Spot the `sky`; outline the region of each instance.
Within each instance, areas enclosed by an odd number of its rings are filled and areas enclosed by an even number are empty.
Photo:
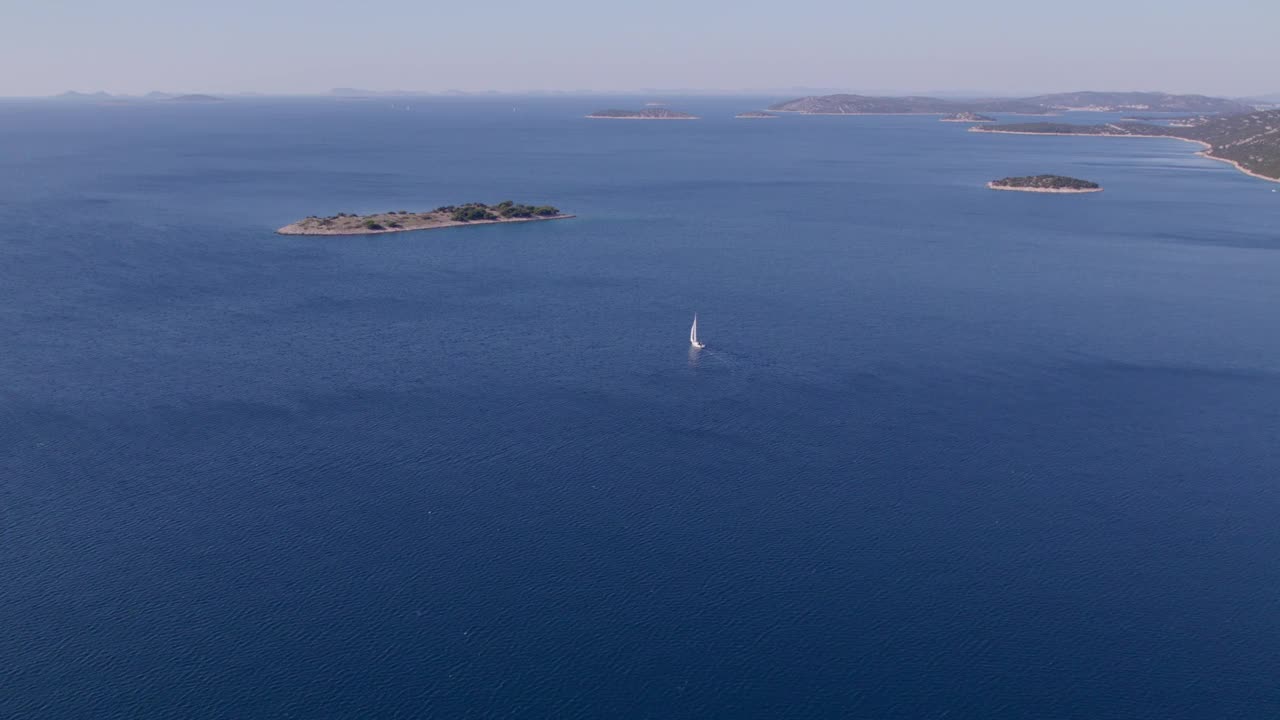
[[[1079,90],[1154,90],[1236,96],[1280,92],[1279,2],[1272,0],[1079,0],[1051,3],[1038,0],[655,0],[612,2],[608,0],[359,0],[0,0],[0,96],[48,95],[70,90],[138,94],[150,91],[203,92],[323,93],[336,86],[383,90],[616,91],[666,89],[769,90],[804,87],[886,93],[967,92],[1018,94]]]

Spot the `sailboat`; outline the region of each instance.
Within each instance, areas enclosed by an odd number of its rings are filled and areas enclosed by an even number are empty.
[[[704,348],[704,344],[700,343],[697,337],[697,316],[695,312],[690,332],[690,343],[692,348],[696,349],[700,349]]]

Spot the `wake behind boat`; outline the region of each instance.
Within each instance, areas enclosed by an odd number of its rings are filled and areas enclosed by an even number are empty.
[[[697,336],[697,316],[695,312],[690,332],[690,343],[692,348],[697,349],[703,349],[705,344],[700,343]]]

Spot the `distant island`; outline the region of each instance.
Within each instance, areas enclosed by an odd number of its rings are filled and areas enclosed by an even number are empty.
[[[109,104],[131,104],[151,102],[175,102],[206,103],[225,102],[224,98],[203,94],[182,94],[152,91],[140,96],[134,95],[116,95],[101,91],[86,93],[74,91],[68,91],[48,98],[55,101],[86,103]]]
[[[698,116],[683,112],[668,109],[664,107],[648,107],[641,110],[608,109],[596,111],[586,116],[587,118],[596,119],[658,120],[698,120]]]
[[[996,118],[972,112],[961,112],[948,115],[940,119],[941,122],[976,123],[997,122]]]
[[[432,211],[413,213],[401,210],[367,215],[341,213],[325,217],[311,216],[276,230],[281,235],[357,235],[391,233],[471,225],[565,219],[575,217],[549,205],[534,206],[518,204],[508,200],[492,206],[480,203],[440,207]]]
[[[1142,137],[1166,137],[1198,143],[1204,147],[1201,156],[1228,162],[1243,172],[1262,179],[1280,182],[1280,109],[1225,116],[1206,116],[1181,120],[1175,125],[1159,125],[1135,122],[1123,122],[1100,125],[1078,125],[1062,123],[1026,123],[969,128],[971,132],[1003,133],[1038,135],[1064,135]]]
[[[1251,111],[1252,106],[1233,100],[1197,95],[1174,95],[1163,93],[1147,93],[1080,92],[1044,95],[1022,98],[945,99],[925,96],[908,96],[902,97],[843,94],[804,97],[779,103],[769,107],[770,111],[809,114],[855,115],[860,114],[913,114],[1006,113],[1037,115],[1048,115],[1070,110],[1109,111],[1139,110],[1150,112],[1240,113]]]
[[[1032,176],[1007,177],[989,182],[987,185],[990,189],[1048,193],[1077,193],[1098,192],[1103,189],[1096,183],[1089,181],[1058,175],[1043,174]]]
[[[211,103],[224,102],[223,98],[213,96],[204,94],[187,94],[162,99],[167,102],[205,103]]]
[[[737,114],[734,118],[743,119],[775,119],[779,116],[772,113],[756,111],[750,111]]]

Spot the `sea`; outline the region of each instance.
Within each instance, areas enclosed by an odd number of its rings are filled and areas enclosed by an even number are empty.
[[[989,136],[928,116],[733,118],[778,98],[666,98],[699,122],[584,120],[602,106],[640,107],[647,98],[485,97],[233,100],[216,104],[0,102],[0,718],[769,718],[1138,720],[1280,718],[1280,187],[1195,155],[1196,146],[1170,139]],[[284,237],[273,230],[303,217],[507,200],[558,206],[576,219],[356,237]],[[1096,180],[1106,191],[1079,196],[989,191],[987,180],[1043,172]],[[1066,122],[1098,123],[1119,115],[1068,113]],[[694,312],[705,350],[687,343]]]

